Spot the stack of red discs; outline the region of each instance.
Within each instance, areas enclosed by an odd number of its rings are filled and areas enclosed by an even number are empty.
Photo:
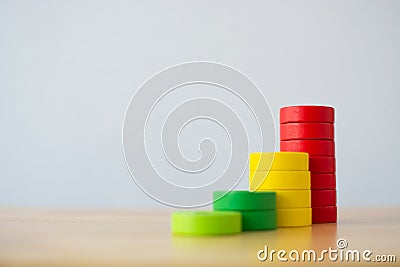
[[[337,221],[336,190],[336,166],[334,134],[334,108],[326,106],[288,106],[280,109],[280,151],[286,151],[307,152],[309,155],[309,170],[311,174],[311,191],[312,223],[332,223]]]

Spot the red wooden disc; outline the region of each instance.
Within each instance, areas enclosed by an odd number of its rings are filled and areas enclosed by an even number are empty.
[[[336,158],[332,157],[309,157],[309,171],[312,173],[334,173],[336,170]]]
[[[337,222],[337,207],[335,206],[327,206],[323,207],[313,207],[312,210],[312,223],[333,223]]]
[[[311,190],[311,206],[314,207],[328,206],[332,206],[336,205],[336,190]]]
[[[334,125],[329,123],[289,123],[285,124],[280,124],[280,140],[288,140],[309,139],[315,139],[334,140]]]
[[[287,106],[289,107],[284,107],[280,109],[280,123],[301,122],[317,122],[330,123],[334,123],[334,108],[327,106]]]
[[[311,173],[311,189],[336,189],[336,175],[333,173]]]
[[[289,140],[287,141],[280,141],[280,150],[283,151],[306,152],[308,153],[310,157],[317,156],[328,156],[335,157],[335,145],[334,141],[328,140]]]

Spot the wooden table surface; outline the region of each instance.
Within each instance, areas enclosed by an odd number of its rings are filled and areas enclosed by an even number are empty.
[[[288,265],[288,262],[270,261],[260,262],[257,258],[257,252],[266,245],[271,249],[299,250],[312,249],[319,251],[331,247],[337,249],[336,244],[337,238],[346,238],[348,245],[347,249],[372,250],[374,255],[396,255],[396,263],[382,263],[362,262],[353,265],[364,264],[368,266],[398,266],[400,262],[400,208],[339,208],[339,224],[323,224],[297,228],[283,228],[273,231],[245,232],[237,235],[204,237],[173,236],[170,232],[170,211],[100,210],[68,209],[40,209],[0,208],[0,266],[170,266],[247,266]],[[332,262],[325,258],[323,266],[332,265],[349,265],[344,262]],[[300,265],[310,265],[310,263],[301,263]]]

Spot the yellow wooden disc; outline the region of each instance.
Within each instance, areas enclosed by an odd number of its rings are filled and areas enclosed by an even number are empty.
[[[249,178],[250,191],[265,190],[293,189],[310,189],[310,171],[250,171]]]
[[[250,154],[249,159],[250,165],[249,167],[251,171],[269,170],[278,171],[307,171],[309,168],[309,158],[308,153],[298,152],[255,152]]]
[[[289,208],[306,208],[311,207],[311,190],[267,190],[269,191],[275,191],[276,193],[276,207],[277,209],[282,208],[284,209]],[[256,192],[261,192],[266,190],[256,190]]]
[[[310,226],[312,223],[312,209],[310,208],[296,208],[292,209],[277,209],[277,227],[291,227]]]

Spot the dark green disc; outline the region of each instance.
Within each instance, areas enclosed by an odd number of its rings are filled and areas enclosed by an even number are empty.
[[[213,204],[214,210],[234,210],[238,211],[247,210],[276,210],[276,193],[272,191],[255,192],[243,191],[215,191],[213,194]]]
[[[277,227],[277,221],[276,210],[267,210],[263,211],[259,210],[254,210],[256,211],[241,211],[242,215],[242,230],[244,231],[259,230],[269,230],[276,229]]]

